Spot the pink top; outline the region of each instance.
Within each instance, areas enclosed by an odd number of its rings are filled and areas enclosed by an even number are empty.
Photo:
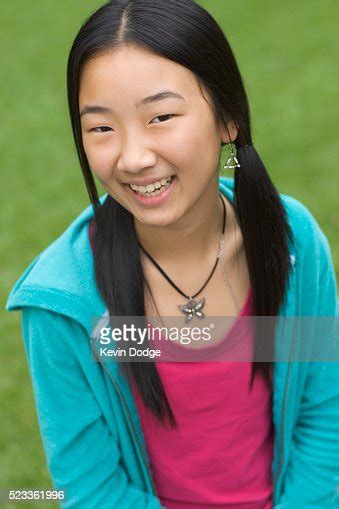
[[[164,427],[144,405],[134,386],[132,388],[151,464],[155,484],[159,498],[163,506],[169,509],[272,509],[271,465],[273,453],[273,427],[271,417],[271,394],[261,376],[255,376],[252,391],[248,392],[251,369],[251,362],[157,362],[157,368],[179,427],[176,431]],[[251,316],[252,298],[251,291],[239,316]],[[253,345],[253,333],[241,334],[241,340]],[[238,329],[238,318],[223,341],[228,340]]]

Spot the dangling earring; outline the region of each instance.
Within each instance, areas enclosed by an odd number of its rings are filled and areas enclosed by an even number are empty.
[[[226,164],[224,167],[224,169],[229,169],[240,168],[241,166],[238,161],[237,157],[236,157],[234,152],[232,143],[230,143],[230,155],[227,160]]]

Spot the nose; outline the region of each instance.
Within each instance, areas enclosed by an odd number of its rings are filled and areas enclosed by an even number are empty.
[[[155,151],[150,148],[145,137],[138,133],[125,139],[122,143],[117,165],[117,169],[121,174],[128,173],[136,174],[141,172],[145,168],[156,165],[157,159]]]

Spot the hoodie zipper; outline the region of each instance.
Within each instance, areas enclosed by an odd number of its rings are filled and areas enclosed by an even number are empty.
[[[289,363],[287,377],[285,385],[284,398],[282,414],[281,419],[281,431],[279,439],[279,453],[280,451],[279,459],[279,463],[278,468],[274,476],[273,483],[275,489],[284,461],[284,448],[283,446],[284,432],[285,416],[287,405],[289,390],[289,385],[291,369],[292,364],[291,359],[293,358],[295,351],[295,337],[296,321],[294,324],[292,342],[292,346]],[[295,275],[295,266],[294,268],[295,260],[295,256],[291,256],[292,270]],[[296,284],[296,302],[298,302],[298,284]]]
[[[116,381],[110,372],[102,361],[98,356],[94,348],[92,350],[96,358],[108,375],[114,386],[117,392],[122,404],[132,437],[134,438],[134,442],[137,449],[138,449],[143,460],[143,464],[149,475],[149,477],[152,487],[153,495],[157,496],[156,490],[152,475],[148,465],[148,462],[141,444],[134,424],[132,420],[128,406],[124,396],[118,385]],[[93,341],[92,337],[90,341],[92,347]],[[147,484],[147,479],[145,479],[145,480]]]
[[[274,476],[273,484],[275,490],[277,481],[281,471],[283,463],[284,455],[283,441],[284,437],[285,412],[286,412],[288,397],[288,392],[291,367],[291,361],[289,364],[287,378],[285,386],[284,398],[283,409],[281,419],[281,431],[279,439],[279,453],[280,451],[279,460],[279,465],[277,470]]]

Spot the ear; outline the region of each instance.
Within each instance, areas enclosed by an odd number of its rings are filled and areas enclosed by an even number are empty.
[[[225,144],[232,142],[237,138],[238,130],[235,121],[229,121],[227,124],[227,129],[223,126],[220,131],[222,144],[223,143],[227,143]]]

